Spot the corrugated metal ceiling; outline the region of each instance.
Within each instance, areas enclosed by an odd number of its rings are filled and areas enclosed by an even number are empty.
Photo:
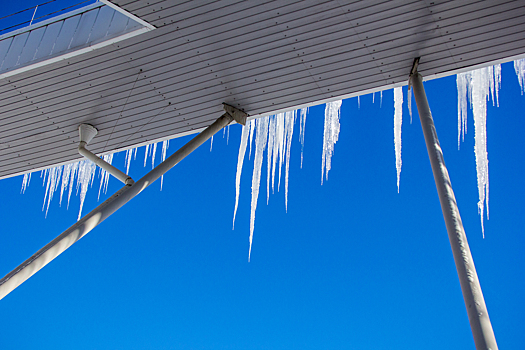
[[[158,28],[148,33],[60,62],[0,80],[0,179],[79,159],[76,149],[78,138],[77,126],[81,123],[89,123],[99,128],[99,133],[88,147],[99,155],[194,132],[208,125],[222,114],[222,101],[242,108],[251,115],[259,116],[379,90],[405,84],[414,58],[421,56],[419,71],[428,78],[451,74],[480,65],[503,61],[525,53],[525,4],[521,1],[341,1],[188,1],[184,2],[115,0],[116,4]]]

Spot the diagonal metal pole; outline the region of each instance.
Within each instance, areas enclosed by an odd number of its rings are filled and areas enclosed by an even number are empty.
[[[410,77],[426,143],[427,148],[440,202],[462,291],[475,344],[477,350],[497,350],[498,348],[474,264],[451,184],[448,172],[446,167],[422,81],[422,77],[414,68]],[[414,64],[417,68],[417,60]]]
[[[241,122],[246,120],[246,115],[244,112],[244,120],[240,120],[234,113],[233,117],[229,113],[225,113],[212,124],[195,137],[139,180],[132,185],[125,186],[45,246],[38,251],[12,271],[0,280],[0,300],[63,252],[81,238],[146,188],[224,127],[234,120]]]

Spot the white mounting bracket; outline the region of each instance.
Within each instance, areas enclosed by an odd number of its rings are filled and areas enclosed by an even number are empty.
[[[225,103],[223,103],[223,107],[227,114],[228,114],[238,123],[242,125],[246,125],[247,118],[249,115],[243,111],[238,109],[238,108],[232,106]]]

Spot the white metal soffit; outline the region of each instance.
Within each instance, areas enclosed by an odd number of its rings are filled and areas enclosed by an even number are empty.
[[[521,57],[525,52],[525,3],[521,1],[423,1],[419,0],[379,1],[292,1],[229,1],[113,0],[114,4],[157,28],[146,33],[60,61],[0,79],[0,179],[77,160],[78,124],[90,123],[100,131],[89,145],[91,151],[100,155],[195,132],[210,124],[223,113],[222,102],[234,105],[257,117],[406,84],[413,59],[420,56],[419,72],[429,79]]]

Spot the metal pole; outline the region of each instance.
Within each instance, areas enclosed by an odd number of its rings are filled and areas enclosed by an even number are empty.
[[[422,81],[422,76],[416,72],[411,77],[411,81],[424,135],[428,153],[447,230],[464,299],[475,344],[477,350],[498,350],[497,345],[482,292],[457,205],[450,180],[436,132],[433,120],[426,96]]]
[[[85,148],[86,142],[81,141],[79,144],[78,149],[79,154],[83,156],[91,161],[112,175],[120,181],[127,185],[133,185],[134,181],[131,177],[126,174],[97,156]]]
[[[28,259],[0,280],[0,300],[8,294],[85,235],[151,184],[224,127],[228,125],[234,119],[226,112],[211,125],[191,140],[163,162],[132,185],[126,185],[116,193],[85,216],[75,224],[69,228],[56,238],[34,254]]]

